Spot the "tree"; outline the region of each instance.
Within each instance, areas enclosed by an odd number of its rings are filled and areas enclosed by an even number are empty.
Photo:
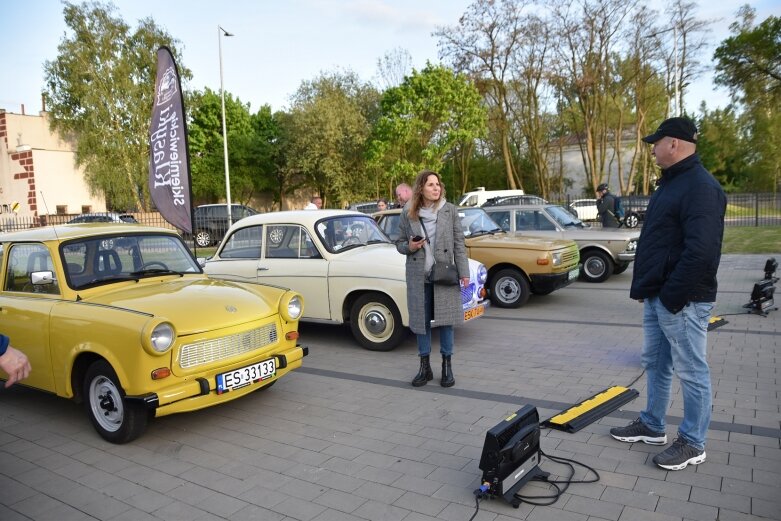
[[[456,71],[470,74],[486,95],[490,105],[489,124],[498,139],[503,159],[508,186],[512,189],[523,188],[522,183],[513,159],[510,141],[510,101],[507,91],[507,85],[511,59],[519,42],[522,20],[521,11],[527,4],[527,0],[477,0],[466,9],[457,26],[439,28],[434,34],[439,40],[440,56],[448,59]]]
[[[290,173],[296,172],[303,176],[305,185],[324,198],[324,205],[329,205],[329,199],[335,200],[330,204],[351,200],[355,195],[366,193],[367,177],[364,166],[364,146],[370,131],[370,120],[374,111],[372,103],[377,97],[372,87],[359,81],[353,72],[322,74],[314,80],[303,82],[293,97],[286,133],[286,168]]]
[[[63,37],[59,45],[57,58],[44,64],[47,103],[52,129],[77,140],[76,163],[84,168],[86,181],[94,195],[104,194],[108,208],[120,210],[135,208],[145,211],[149,209],[148,178],[148,133],[154,94],[157,48],[166,44],[177,57],[175,40],[149,18],[139,21],[138,27],[133,30],[117,15],[115,6],[91,2],[78,5],[64,2],[64,20],[71,33]],[[182,78],[190,78],[190,72],[180,66]]]
[[[412,57],[406,49],[398,47],[392,50],[387,52],[383,57],[377,60],[377,75],[381,90],[397,86],[402,83],[406,75],[410,73],[413,67]]]
[[[477,90],[465,76],[455,73],[449,68],[428,64],[421,72],[413,71],[400,86],[386,90],[381,99],[381,115],[374,129],[369,146],[369,163],[380,171],[389,172],[396,180],[408,180],[423,169],[440,170],[450,155],[455,153],[459,147],[469,146],[486,132],[486,113]]]

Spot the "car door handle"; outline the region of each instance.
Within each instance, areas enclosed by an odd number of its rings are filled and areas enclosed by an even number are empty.
[[[258,266],[257,271],[267,271],[271,268],[265,267],[259,267]]]

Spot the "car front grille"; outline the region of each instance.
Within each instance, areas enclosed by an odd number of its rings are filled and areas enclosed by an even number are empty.
[[[563,252],[561,256],[562,260],[562,265],[565,266],[575,263],[578,258],[579,253],[576,247],[575,248],[569,249]]]
[[[278,336],[276,324],[272,323],[249,331],[214,339],[183,345],[180,351],[179,362],[180,367],[187,369],[211,363],[246,353],[277,342]]]

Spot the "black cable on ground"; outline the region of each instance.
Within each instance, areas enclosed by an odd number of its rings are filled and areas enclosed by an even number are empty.
[[[526,496],[515,493],[514,497],[521,502],[536,506],[548,506],[554,504],[568,488],[570,484],[585,483],[593,483],[599,481],[600,477],[598,472],[591,467],[575,460],[546,454],[540,448],[540,455],[546,457],[555,462],[568,466],[570,469],[570,476],[565,480],[552,480],[547,477],[537,478],[536,476],[533,480],[547,483],[556,489],[556,494],[545,496]],[[580,466],[592,473],[596,476],[592,479],[572,480],[575,472],[574,464]],[[539,502],[532,500],[545,500]],[[558,487],[559,483],[564,487]]]

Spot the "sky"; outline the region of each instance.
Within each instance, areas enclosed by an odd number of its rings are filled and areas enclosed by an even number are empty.
[[[200,90],[207,87],[220,92],[220,69],[218,24],[235,36],[221,38],[224,89],[255,110],[268,103],[274,111],[288,108],[290,97],[304,81],[313,79],[323,72],[339,69],[353,71],[364,81],[376,80],[377,61],[390,51],[401,48],[410,52],[413,66],[420,70],[427,61],[438,62],[437,42],[432,33],[437,27],[455,25],[472,0],[114,0],[119,15],[133,28],[139,19],[150,17],[181,43],[179,61],[193,72],[193,79],[185,88]],[[0,108],[21,114],[23,104],[27,114],[37,114],[41,109],[41,92],[44,87],[43,63],[56,58],[58,45],[66,32],[61,3],[55,0],[0,1]],[[707,56],[711,57],[717,44],[729,35],[728,27],[742,1],[707,0],[699,2],[698,17],[714,21]],[[686,93],[685,105],[693,113],[703,99],[710,109],[726,105],[729,100],[727,91],[712,85],[712,75],[709,71]],[[756,0],[749,3],[757,10],[758,22],[770,15],[781,16],[781,0]],[[663,0],[650,0],[661,6]]]

